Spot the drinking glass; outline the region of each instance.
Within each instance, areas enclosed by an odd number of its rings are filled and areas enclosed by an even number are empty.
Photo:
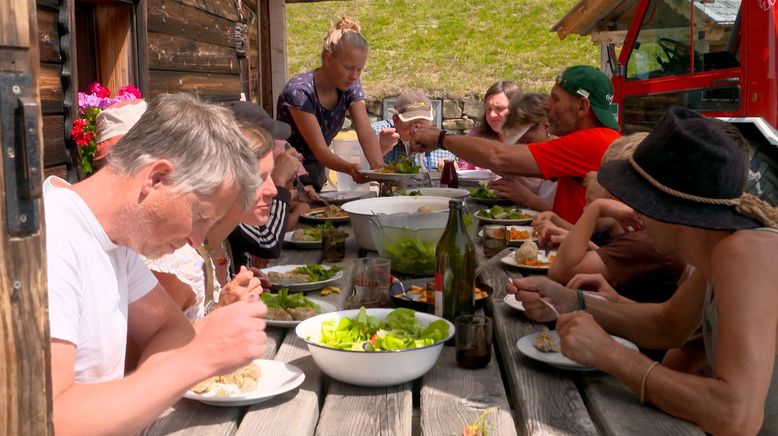
[[[482,240],[484,255],[489,258],[499,253],[507,246],[508,236],[508,232],[505,226],[499,225],[488,225],[483,227],[483,236]]]
[[[491,361],[492,337],[492,320],[489,316],[473,315],[463,315],[455,318],[455,339],[456,359],[457,365],[463,368],[472,369],[485,367]]]
[[[345,258],[346,250],[346,244],[345,242],[348,235],[346,232],[338,230],[330,230],[332,231],[327,231],[322,234],[323,260],[331,263],[340,262]]]
[[[388,301],[388,291],[390,284],[390,269],[391,263],[389,259],[372,257],[356,259],[354,266],[354,283],[356,294],[356,302],[363,306],[376,306],[384,304]]]

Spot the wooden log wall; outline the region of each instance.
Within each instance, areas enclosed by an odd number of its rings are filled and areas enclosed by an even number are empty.
[[[68,168],[72,167],[71,149],[66,148],[64,98],[61,78],[63,63],[60,47],[60,38],[58,28],[58,17],[59,13],[56,2],[37,2],[38,41],[40,57],[40,65],[39,88],[43,121],[44,157],[44,168],[46,175],[56,175],[64,178],[68,178]]]
[[[251,22],[256,23],[256,14],[243,3],[242,10],[238,10],[236,0],[148,0],[148,24],[147,29],[149,88],[149,97],[162,93],[184,91],[195,93],[202,98],[214,101],[220,101],[239,98],[241,90],[241,70],[236,48],[236,24],[243,23],[249,25],[243,29],[251,29]],[[254,65],[250,65],[247,79],[257,80]],[[249,53],[256,48],[256,35],[252,41],[249,37]]]

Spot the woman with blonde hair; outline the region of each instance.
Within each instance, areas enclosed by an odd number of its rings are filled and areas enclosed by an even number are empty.
[[[304,183],[312,185],[318,192],[326,181],[326,167],[347,174],[359,182],[367,181],[360,173],[360,163],[347,161],[330,152],[328,148],[335,136],[342,127],[347,111],[350,116],[365,156],[371,168],[377,168],[383,166],[383,158],[378,139],[372,130],[367,113],[360,77],[367,59],[368,43],[360,32],[361,28],[357,21],[343,16],[325,36],[321,56],[322,65],[314,70],[294,76],[287,82],[278,98],[277,109],[277,119],[292,126],[292,133],[288,141],[304,158],[304,166],[309,175],[300,178]]]

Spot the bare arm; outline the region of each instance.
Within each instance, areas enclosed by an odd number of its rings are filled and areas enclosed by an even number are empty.
[[[444,147],[460,158],[475,165],[487,168],[495,172],[506,174],[536,177],[543,177],[534,158],[526,144],[506,145],[498,141],[482,138],[457,135],[449,135],[444,138]],[[417,128],[413,134],[414,147],[416,151],[431,151],[437,148],[437,141],[440,130],[433,128]]]
[[[194,339],[194,331],[183,315],[158,285],[147,296],[129,306],[129,334],[144,347],[143,362],[134,373],[122,379],[94,384],[75,384],[75,368],[76,346],[69,342],[54,339],[51,346],[55,433],[61,434],[135,434],[152,422],[167,407],[177,401],[186,389],[208,376],[231,371],[261,355],[264,350],[264,322],[260,317],[267,311],[263,304],[242,302],[217,310],[204,321],[203,331]]]
[[[349,110],[353,124],[357,133],[360,144],[371,169],[379,168],[384,165],[383,157],[383,153],[378,139],[370,125],[367,113],[366,106],[364,101],[355,101],[350,105]]]
[[[160,284],[172,299],[174,303],[180,310],[184,311],[194,303],[195,299],[195,294],[191,287],[178,279],[176,275],[152,270],[153,275],[156,277]]]
[[[338,171],[350,174],[353,169],[351,163],[347,162],[330,152],[322,134],[321,128],[315,116],[309,113],[296,109],[290,107],[289,110],[296,125],[312,153],[321,164],[328,168]]]
[[[764,240],[764,234],[758,236],[751,232],[741,232],[747,234],[732,236],[718,244],[714,250],[712,260],[714,293],[718,308],[719,333],[713,378],[685,374],[658,366],[646,381],[646,398],[662,410],[696,423],[705,431],[720,434],[755,434],[761,427],[764,416],[765,400],[771,381],[776,351],[776,329],[778,325],[778,295],[775,291],[778,275],[771,260],[778,237],[771,235]],[[598,368],[614,375],[637,392],[648,365],[646,358],[630,351],[611,346],[607,352],[601,352],[595,363]]]
[[[606,280],[611,281],[611,275],[603,261],[596,252],[591,250],[589,242],[592,234],[597,226],[598,219],[605,213],[605,209],[608,205],[597,199],[586,207],[582,215],[562,242],[558,250],[557,255],[549,271],[549,278],[561,283],[566,283],[575,275],[581,273],[600,273]]]

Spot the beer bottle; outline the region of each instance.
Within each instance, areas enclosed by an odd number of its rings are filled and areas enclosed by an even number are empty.
[[[458,174],[457,174],[453,159],[444,160],[444,165],[441,173],[440,184],[441,187],[458,188]]]
[[[476,257],[474,246],[466,230],[463,217],[464,202],[460,199],[452,199],[449,203],[450,212],[446,228],[436,247],[435,292],[435,315],[440,316],[452,322],[458,315],[474,314],[474,296]]]

